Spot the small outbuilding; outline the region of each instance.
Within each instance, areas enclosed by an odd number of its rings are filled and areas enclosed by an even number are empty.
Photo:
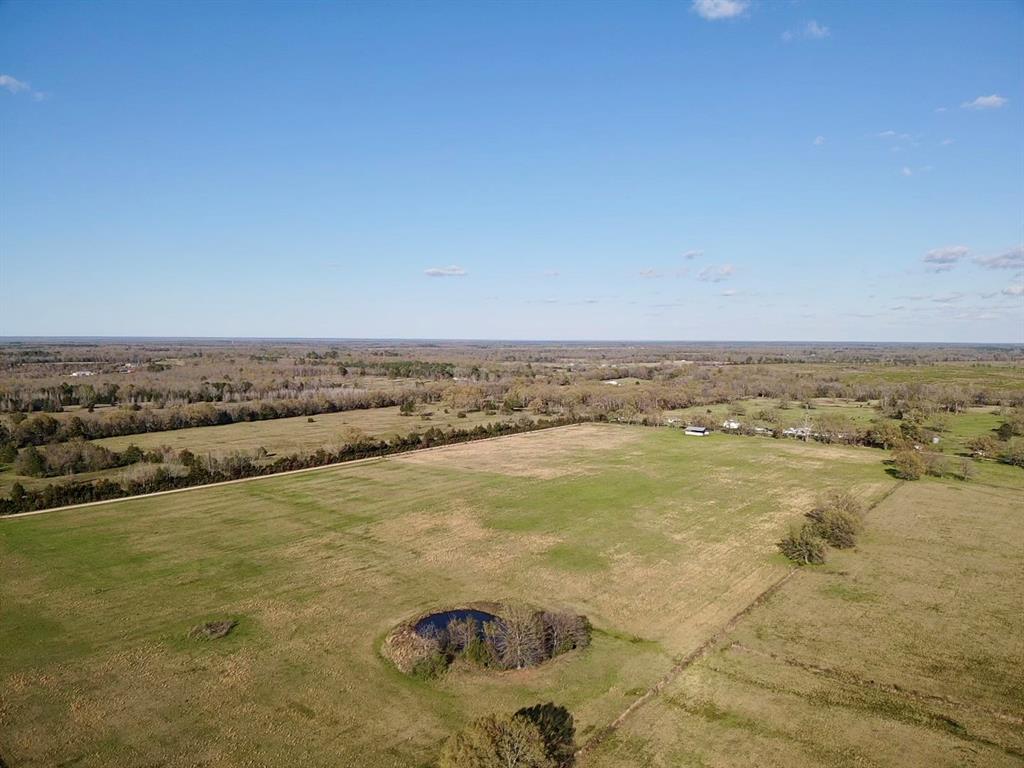
[[[709,428],[698,426],[691,426],[693,425],[685,427],[685,434],[695,436],[707,436],[710,432]]]

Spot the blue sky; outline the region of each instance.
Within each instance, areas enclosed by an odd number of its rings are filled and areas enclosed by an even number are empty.
[[[1024,341],[1024,3],[700,2],[403,3],[0,3],[0,334],[650,339]]]

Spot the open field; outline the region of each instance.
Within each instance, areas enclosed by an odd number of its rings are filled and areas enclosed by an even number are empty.
[[[590,766],[860,766],[865,765],[1024,766],[1024,613],[1020,610],[1024,584],[1024,511],[1020,480],[1015,491],[932,481],[905,484],[870,514],[867,533],[856,551],[835,553],[827,566],[798,572],[767,604],[760,606],[723,639],[718,651],[684,671],[664,692],[639,711],[586,762]]]
[[[417,766],[428,764],[443,739],[472,716],[552,699],[571,708],[584,742],[790,568],[773,550],[779,534],[827,487],[852,488],[868,500],[894,487],[876,450],[730,437],[686,438],[677,430],[584,425],[314,472],[71,511],[0,520],[0,675],[0,753],[13,766],[243,765],[250,764]],[[485,599],[515,599],[585,612],[596,627],[593,645],[533,670],[499,673],[460,669],[435,682],[419,682],[396,673],[377,653],[387,629],[427,608]],[[237,618],[240,628],[221,641],[187,641],[190,626],[213,618]]]
[[[482,424],[494,423],[531,415],[521,413],[514,416],[490,415],[483,411],[467,412],[464,418],[438,404],[429,406],[421,405],[413,416],[402,416],[399,407],[370,408],[311,416],[305,416],[149,433],[96,440],[96,444],[120,451],[134,444],[146,450],[166,445],[176,450],[187,449],[197,453],[225,454],[235,451],[251,451],[263,446],[271,454],[305,453],[346,443],[349,430],[356,429],[371,437],[387,439],[417,431],[422,432],[433,427],[446,430],[453,428],[467,429]],[[420,414],[430,414],[430,420],[423,420]]]
[[[371,408],[317,415],[310,418],[305,416],[156,432],[100,439],[92,442],[112,450],[121,451],[134,444],[146,451],[168,446],[177,451],[187,449],[196,454],[219,456],[236,452],[252,453],[262,446],[271,454],[311,453],[321,448],[334,449],[349,442],[353,428],[372,438],[387,439],[417,431],[421,433],[432,427],[445,430],[453,428],[467,429],[479,425],[531,417],[530,413],[518,413],[513,416],[489,415],[483,411],[467,412],[465,418],[459,418],[453,410],[446,414],[443,405],[427,406],[420,405],[415,415],[401,416],[398,407]],[[0,494],[7,494],[15,481],[28,488],[38,488],[54,482],[65,482],[69,477],[36,478],[17,475],[10,465],[0,470]],[[129,468],[116,468],[74,475],[74,480],[114,479],[133,470]],[[423,413],[431,414],[430,420],[421,419]]]

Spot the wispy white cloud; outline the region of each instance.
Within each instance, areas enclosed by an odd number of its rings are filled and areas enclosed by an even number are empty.
[[[940,143],[941,146],[949,146],[955,143],[955,140],[951,138],[945,138],[947,139],[943,139]]]
[[[911,168],[907,166],[903,166],[900,171],[901,175],[908,177],[913,176],[914,172]]]
[[[682,258],[686,260],[693,260],[700,257],[704,255],[704,250],[688,250],[682,254]]]
[[[698,279],[707,282],[722,282],[732,277],[735,272],[735,267],[730,264],[724,264],[722,265],[712,265],[704,268],[698,274]]]
[[[924,255],[923,261],[926,265],[927,270],[933,272],[940,272],[952,270],[957,262],[965,258],[969,255],[970,251],[968,247],[961,245],[947,246],[930,250]]]
[[[824,38],[830,36],[831,32],[827,26],[820,24],[814,20],[806,22],[804,29],[806,36],[816,39]]]
[[[663,274],[657,270],[652,268],[647,268],[649,269],[644,269],[639,272],[639,276],[643,278],[658,278],[663,276]]]
[[[718,20],[738,17],[743,15],[747,10],[750,4],[749,0],[693,0],[691,10],[703,18],[709,20]]]
[[[996,94],[992,94],[987,96],[980,96],[971,101],[968,101],[961,104],[961,108],[975,110],[983,110],[1000,108],[1008,102],[1007,98]]]
[[[0,74],[0,88],[4,89],[12,94],[27,93],[34,101],[42,101],[47,98],[47,94],[32,88],[29,83],[20,80],[8,74]]]
[[[959,301],[965,297],[964,293],[958,291],[933,297],[931,300],[937,303],[950,303]]]
[[[818,134],[813,141],[814,146],[821,146],[825,144],[826,140],[824,136]]]
[[[809,20],[797,29],[784,31],[781,36],[785,42],[789,42],[798,39],[820,40],[830,36],[831,30],[826,26],[814,20]]]
[[[880,131],[874,135],[878,138],[885,139],[895,142],[910,142],[916,146],[916,142],[913,141],[914,137],[910,134],[889,129],[889,130]]]
[[[0,88],[3,88],[14,94],[25,91],[30,91],[31,89],[28,83],[19,80],[7,74],[0,74]]]
[[[542,274],[543,277],[550,278],[559,277],[561,273],[557,270],[550,269],[548,270],[544,270]]]
[[[1024,246],[1018,246],[1003,253],[991,256],[978,256],[975,260],[980,266],[991,269],[1024,269]]]
[[[1024,283],[1019,284],[1013,284],[1002,290],[1001,294],[1008,296],[1024,296]]]
[[[462,277],[468,274],[464,268],[456,265],[451,265],[446,267],[429,268],[424,271],[424,274],[430,277]]]
[[[727,289],[722,291],[720,295],[724,297],[731,297],[737,295],[738,292],[734,289]]]

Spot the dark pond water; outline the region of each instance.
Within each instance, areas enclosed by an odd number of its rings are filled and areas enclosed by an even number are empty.
[[[465,620],[471,618],[476,620],[482,630],[484,623],[500,620],[494,615],[483,611],[471,609],[457,609],[428,615],[416,623],[415,628],[416,633],[423,636],[440,633],[446,630],[450,622],[454,620]]]

